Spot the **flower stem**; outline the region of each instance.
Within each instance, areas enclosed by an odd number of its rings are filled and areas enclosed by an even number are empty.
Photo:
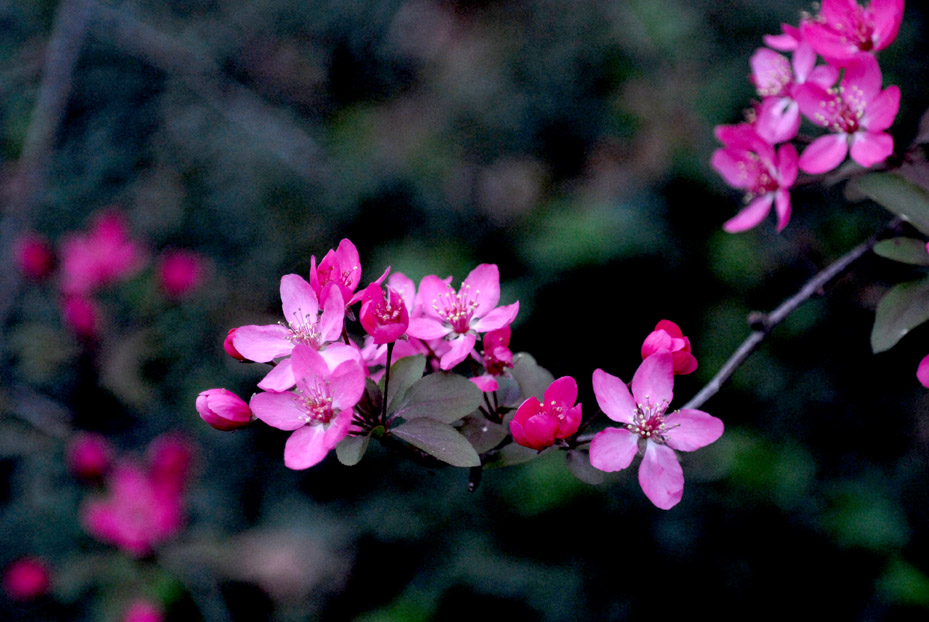
[[[387,343],[387,352],[386,361],[384,390],[381,415],[381,422],[386,428],[387,422],[387,413],[388,395],[390,371],[393,347],[394,347],[394,342]]]

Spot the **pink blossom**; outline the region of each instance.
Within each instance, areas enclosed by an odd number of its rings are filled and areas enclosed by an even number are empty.
[[[237,429],[247,425],[252,421],[252,413],[247,403],[238,396],[224,389],[210,389],[199,394],[196,401],[196,408],[202,419],[209,425],[218,430],[225,431]]]
[[[582,407],[580,403],[575,405],[577,397],[577,383],[571,376],[565,376],[554,381],[545,391],[542,404],[536,397],[530,397],[521,404],[510,424],[510,431],[515,442],[523,446],[538,450],[552,446],[556,440],[568,438],[577,432],[582,416]]]
[[[917,373],[917,378],[921,384],[927,388],[929,388],[929,355],[928,355],[922,359],[918,366]]]
[[[193,251],[182,249],[165,251],[158,259],[157,272],[159,284],[162,290],[172,299],[181,299],[196,290],[203,284],[207,270],[207,261],[202,255]]]
[[[48,565],[44,560],[34,557],[24,557],[10,564],[5,571],[3,578],[3,586],[5,591],[10,598],[17,601],[30,601],[47,594],[50,584],[51,575]]]
[[[284,457],[286,466],[296,470],[309,468],[320,462],[348,433],[353,417],[353,409],[364,393],[364,371],[355,359],[347,359],[332,368],[323,357],[309,346],[299,344],[294,347],[291,359],[297,388],[296,392],[262,392],[251,397],[250,406],[256,417],[273,427],[293,432],[285,445]]]
[[[724,427],[720,420],[702,411],[689,409],[667,412],[673,393],[673,358],[670,352],[660,352],[647,358],[641,363],[632,380],[632,391],[618,378],[598,369],[593,374],[593,387],[599,406],[608,417],[623,425],[618,428],[607,428],[596,435],[590,445],[590,462],[595,468],[608,472],[617,471],[628,467],[639,450],[645,448],[639,471],[639,481],[643,491],[652,503],[662,509],[669,509],[678,503],[682,497],[684,481],[682,470],[674,450],[692,451],[712,443],[722,435]]]
[[[717,136],[725,146],[713,153],[712,165],[722,175],[729,185],[746,191],[746,199],[750,203],[734,217],[724,224],[724,229],[731,233],[740,232],[758,225],[769,213],[773,204],[777,215],[777,230],[781,231],[789,221],[791,210],[789,190],[797,176],[797,152],[791,144],[782,145],[776,152],[773,146],[763,139],[751,125],[717,126]]]
[[[845,61],[863,52],[877,52],[888,46],[897,36],[903,15],[904,7],[904,0],[873,0],[866,6],[860,5],[857,0],[823,0],[819,14],[810,19],[804,20],[801,26],[802,35],[815,51],[831,61]]]
[[[685,375],[691,373],[697,369],[697,362],[691,353],[691,346],[688,338],[683,335],[681,330],[675,323],[668,320],[660,320],[656,326],[653,332],[648,335],[642,345],[641,354],[643,360],[659,352],[671,352],[673,361],[673,374],[678,375]]]
[[[76,295],[64,297],[61,310],[64,323],[69,326],[78,337],[85,338],[95,337],[100,332],[99,319],[100,313],[97,303],[89,297]]]
[[[61,250],[62,264],[62,290],[67,294],[87,294],[101,287],[121,281],[136,273],[144,265],[144,257],[137,243],[130,239],[127,224],[123,215],[114,209],[94,214],[91,228],[88,232],[72,234],[63,241]]]
[[[409,335],[423,340],[446,339],[452,346],[441,356],[440,369],[449,370],[469,356],[474,348],[477,334],[499,329],[509,325],[518,313],[519,303],[498,307],[500,293],[498,267],[493,264],[481,264],[471,271],[457,292],[446,281],[434,275],[426,276],[420,284],[419,294],[423,302],[423,316],[412,318],[408,330]]]
[[[359,253],[353,243],[347,239],[343,239],[336,250],[331,250],[323,257],[317,268],[315,255],[311,257],[310,284],[319,298],[321,304],[325,304],[328,294],[327,285],[332,283],[336,285],[346,305],[354,303],[353,294],[361,279],[361,270]]]
[[[374,343],[379,344],[393,343],[406,332],[410,320],[408,309],[401,295],[391,287],[387,286],[388,292],[386,299],[379,283],[373,283],[364,290],[359,318],[363,328],[374,339]]]
[[[127,609],[122,619],[122,622],[163,622],[164,618],[164,614],[161,607],[157,604],[147,599],[142,598],[134,600]]]
[[[814,140],[804,151],[799,160],[799,166],[803,171],[814,174],[825,173],[837,167],[850,151],[852,159],[862,166],[869,167],[884,161],[893,151],[893,138],[885,131],[892,123],[899,109],[901,91],[895,85],[881,91],[882,76],[877,62],[871,55],[861,54],[848,62],[840,87],[827,90],[816,84],[808,83],[797,89],[796,98],[804,115],[816,124],[829,129],[832,133]]]
[[[84,433],[76,436],[69,444],[67,452],[67,461],[70,471],[78,477],[85,479],[94,479],[102,477],[108,470],[113,458],[113,450],[106,438],[98,434]]]
[[[169,433],[160,436],[153,440],[148,449],[149,475],[153,483],[160,488],[179,495],[183,490],[191,468],[194,456],[194,448],[188,438],[179,433]]]
[[[471,378],[472,382],[484,392],[492,392],[498,390],[498,383],[496,378],[504,374],[507,368],[513,368],[513,354],[508,347],[511,335],[511,328],[507,326],[497,330],[488,332],[484,337],[484,352],[482,361],[486,373],[480,376]]]
[[[49,276],[54,266],[55,259],[51,245],[45,237],[37,234],[32,233],[24,236],[17,241],[14,248],[14,256],[17,267],[22,275],[34,281],[40,281]]]

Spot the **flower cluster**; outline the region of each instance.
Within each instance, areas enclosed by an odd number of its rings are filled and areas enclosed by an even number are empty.
[[[723,225],[727,232],[740,232],[756,226],[775,208],[778,232],[786,226],[791,216],[790,189],[796,180],[798,169],[811,174],[824,174],[838,167],[849,156],[863,168],[879,164],[894,152],[893,138],[886,132],[899,111],[900,91],[895,85],[882,89],[882,74],[874,53],[886,48],[896,37],[903,15],[903,0],[874,0],[866,8],[853,0],[823,0],[819,14],[804,18],[799,27],[783,24],[783,34],[764,38],[768,47],[761,48],[751,57],[752,79],[760,99],[751,112],[749,122],[716,128],[716,134],[723,146],[713,154],[712,164],[730,186],[746,191],[747,206]],[[802,118],[828,132],[812,141],[799,156],[791,141],[798,136]],[[825,63],[816,65],[820,56]]]
[[[308,280],[294,273],[281,278],[280,291],[284,321],[278,324],[240,326],[229,331],[224,344],[225,351],[238,360],[272,364],[272,368],[257,386],[262,391],[252,396],[249,403],[222,389],[205,390],[197,399],[197,411],[208,424],[223,431],[241,427],[255,418],[275,428],[292,432],[285,446],[285,464],[292,469],[305,469],[318,463],[363,420],[356,409],[365,392],[365,377],[381,377],[391,361],[419,354],[428,357],[433,369],[450,370],[467,360],[485,364],[485,373],[474,383],[489,388],[513,358],[508,349],[509,326],[518,312],[518,303],[500,307],[499,269],[493,264],[481,264],[471,272],[456,291],[451,285],[451,277],[425,276],[418,289],[406,275],[387,271],[359,292],[362,272],[358,251],[347,238],[318,263],[313,256]],[[347,321],[355,317],[354,305],[365,338],[360,344],[349,336]],[[479,334],[486,333],[483,357],[475,350]]]

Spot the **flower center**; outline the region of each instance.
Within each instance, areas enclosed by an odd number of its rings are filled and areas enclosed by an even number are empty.
[[[665,443],[666,439],[667,426],[664,420],[664,416],[668,405],[668,401],[663,401],[659,404],[655,405],[649,402],[637,404],[633,416],[633,422],[624,426],[630,431],[638,435],[643,439],[650,439],[661,444]]]
[[[332,407],[332,398],[329,394],[328,383],[316,380],[315,384],[304,392],[298,389],[297,394],[299,399],[298,403],[303,413],[300,418],[308,425],[321,424],[326,424],[330,422],[335,414]]]
[[[833,100],[821,102],[822,112],[815,113],[814,117],[821,122],[826,123],[828,128],[837,133],[842,132],[852,134],[860,130],[860,121],[865,112],[864,92],[858,87],[853,85],[847,89],[842,86],[834,88],[829,91],[833,96]]]
[[[298,310],[294,315],[293,321],[289,322],[287,327],[291,332],[288,338],[292,343],[297,344],[307,345],[311,347],[315,350],[319,350],[321,343],[321,335],[316,317],[309,314],[305,314]]]
[[[432,306],[440,318],[451,325],[455,333],[464,334],[470,329],[470,320],[478,304],[476,300],[480,293],[479,290],[475,290],[472,298],[470,285],[464,284],[457,294],[447,292],[432,301]]]

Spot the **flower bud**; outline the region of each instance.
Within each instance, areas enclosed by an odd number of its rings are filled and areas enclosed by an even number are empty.
[[[249,424],[252,419],[252,412],[247,403],[233,393],[221,388],[207,390],[200,393],[196,401],[196,408],[202,419],[213,428],[224,431],[236,429]]]
[[[95,434],[80,434],[69,445],[67,453],[67,460],[69,468],[73,474],[82,479],[96,479],[102,477],[109,467],[112,459],[112,449],[107,441],[103,436]]]
[[[3,587],[10,598],[19,601],[29,601],[44,595],[48,590],[50,583],[50,572],[46,563],[42,559],[26,557],[13,562],[7,569],[3,578]]]
[[[697,362],[691,353],[691,346],[688,338],[683,335],[681,330],[675,323],[668,320],[661,320],[656,326],[654,331],[647,336],[641,348],[641,355],[643,360],[656,353],[666,351],[672,353],[673,375],[683,375],[691,373],[697,369]]]
[[[223,345],[224,349],[231,357],[241,361],[248,361],[242,354],[241,355],[235,347],[233,341],[237,328],[233,328],[228,331],[228,333]]]
[[[51,246],[45,238],[36,234],[29,234],[18,240],[15,247],[15,261],[20,272],[29,279],[37,281],[42,280],[50,274],[54,265],[54,256]]]

